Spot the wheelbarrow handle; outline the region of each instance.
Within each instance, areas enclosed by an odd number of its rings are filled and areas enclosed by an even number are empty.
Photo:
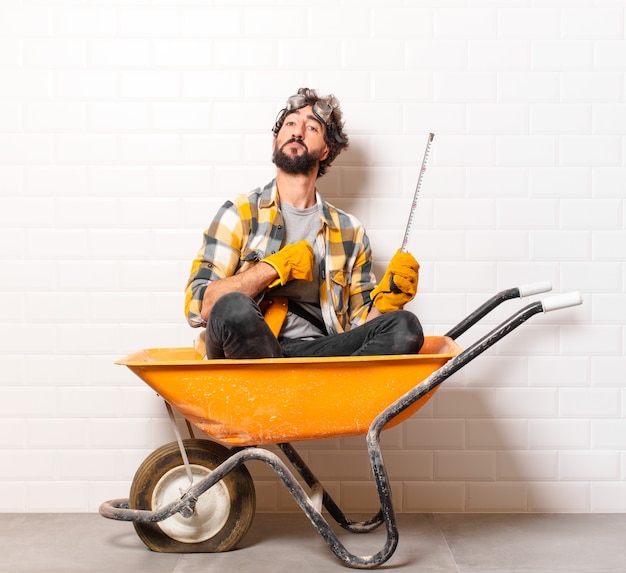
[[[516,298],[521,298],[550,291],[553,287],[549,281],[542,281],[503,290],[493,296],[446,333],[446,336],[455,339],[465,332],[488,314],[498,306],[504,302]]]
[[[518,287],[519,293],[520,298],[548,292],[552,290],[552,285],[550,281],[543,281],[520,286]]]
[[[583,303],[581,293],[576,291],[569,293],[553,296],[542,300],[543,309],[544,313],[565,308],[579,305]]]
[[[538,301],[532,302],[508,318],[479,340],[475,342],[462,352],[447,362],[386,409],[371,423],[368,433],[368,444],[374,443],[370,436],[377,437],[385,426],[394,418],[425,395],[432,391],[444,381],[457,371],[536,314],[548,312],[582,304],[582,296],[578,291],[554,296]]]

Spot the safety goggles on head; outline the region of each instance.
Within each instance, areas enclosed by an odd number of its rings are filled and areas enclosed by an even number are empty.
[[[333,109],[327,101],[323,100],[317,100],[312,106],[313,113],[321,122],[328,126]],[[307,105],[306,96],[303,94],[297,94],[289,97],[287,101],[285,110],[288,113],[295,111],[304,107]]]
[[[334,108],[325,100],[319,98],[312,106],[313,113],[319,121],[325,125],[330,135],[334,138],[336,142],[340,144],[344,143],[343,138],[339,135],[337,127],[335,123],[331,121],[331,116]],[[282,111],[280,115],[280,120],[284,119],[288,114],[298,110],[308,105],[306,96],[303,94],[296,94],[291,96],[287,99],[286,106]],[[275,127],[275,134],[279,130],[277,129],[278,123]]]

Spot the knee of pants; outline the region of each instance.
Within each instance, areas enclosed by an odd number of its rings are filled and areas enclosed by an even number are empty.
[[[220,297],[215,303],[211,311],[211,319],[220,321],[233,326],[240,324],[244,324],[254,316],[262,316],[258,306],[251,297],[239,292],[231,292]]]
[[[398,353],[418,353],[422,346],[424,341],[423,329],[420,322],[416,315],[409,311],[401,310],[388,314],[393,321],[394,344]]]

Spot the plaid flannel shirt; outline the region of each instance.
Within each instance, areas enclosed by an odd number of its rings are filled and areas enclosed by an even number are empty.
[[[189,324],[194,327],[206,326],[206,322],[201,318],[200,313],[204,291],[210,282],[243,272],[283,246],[284,226],[275,179],[264,187],[225,203],[219,210],[209,228],[205,231],[203,245],[193,262],[185,293],[185,311]],[[317,194],[316,198],[322,224],[315,246],[322,262],[320,266],[320,304],[325,325],[329,333],[343,332],[364,322],[370,309],[370,291],[375,287],[375,278],[372,271],[372,257],[369,241],[362,225],[352,216],[330,205]]]

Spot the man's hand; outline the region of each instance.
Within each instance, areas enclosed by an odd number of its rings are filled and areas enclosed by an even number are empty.
[[[410,253],[398,251],[392,259],[382,279],[376,288],[370,293],[370,297],[373,302],[375,307],[382,313],[395,311],[402,308],[413,299],[417,291],[420,265]]]
[[[284,247],[277,252],[265,258],[260,261],[271,265],[279,276],[269,285],[269,289],[279,285],[284,285],[289,281],[295,279],[310,281],[312,280],[312,269],[314,262],[314,254],[311,246],[307,241],[303,240],[299,242]]]
[[[244,272],[221,279],[210,282],[206,288],[204,295],[200,314],[203,320],[207,321],[213,306],[218,299],[226,293],[236,291],[255,297],[269,286],[270,288],[294,279],[312,280],[313,250],[309,243],[304,240],[299,243],[288,245],[276,253],[267,257],[260,262],[268,263],[263,265],[259,264],[253,266]]]

